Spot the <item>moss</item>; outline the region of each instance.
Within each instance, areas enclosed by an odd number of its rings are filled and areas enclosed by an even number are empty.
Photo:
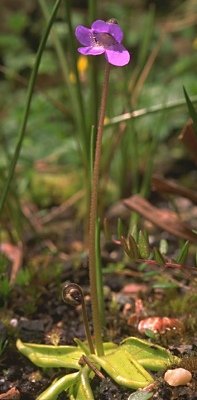
[[[67,174],[59,173],[61,174],[55,173],[43,173],[37,174],[39,173],[34,173],[31,178],[30,187],[32,197],[36,204],[42,207],[48,207],[51,205],[58,205],[65,201],[73,195],[82,188],[82,178],[81,174],[77,171],[78,172],[71,172]]]

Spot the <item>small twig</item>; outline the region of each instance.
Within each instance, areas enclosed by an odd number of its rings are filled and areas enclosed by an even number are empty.
[[[79,361],[79,363],[80,365],[87,364],[90,369],[102,380],[106,378],[105,377],[98,369],[90,360],[87,356],[83,355]]]
[[[140,93],[147,78],[155,61],[158,54],[160,50],[162,44],[163,38],[163,36],[161,36],[158,41],[158,42],[155,47],[154,47],[147,60],[134,88],[132,94],[132,104],[136,104]]]
[[[40,218],[41,224],[46,224],[50,222],[61,215],[62,214],[69,208],[72,206],[83,197],[84,193],[84,189],[83,189],[79,191],[72,196],[58,207],[54,208],[51,212],[44,216]]]

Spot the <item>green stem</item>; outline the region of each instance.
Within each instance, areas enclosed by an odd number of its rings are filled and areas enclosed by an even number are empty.
[[[95,340],[96,350],[99,356],[104,354],[103,349],[101,329],[101,325],[99,309],[99,303],[97,293],[97,285],[96,262],[96,225],[97,221],[98,199],[98,191],[99,179],[100,165],[101,155],[102,139],[107,98],[109,83],[110,65],[106,63],[103,89],[102,93],[100,113],[97,132],[97,136],[95,154],[94,166],[93,171],[91,193],[90,207],[89,230],[89,265],[90,287],[92,303],[92,307],[93,321]]]
[[[97,13],[97,0],[88,0],[88,9],[89,23],[92,24],[92,22],[96,19]]]
[[[100,242],[100,219],[97,219],[96,232],[96,264],[97,284],[97,292],[99,304],[99,307],[100,319],[102,327],[106,326],[105,325],[104,305],[104,297],[103,282],[103,278],[101,261]]]
[[[35,84],[42,55],[54,20],[60,4],[62,0],[57,0],[53,8],[51,15],[44,33],[41,40],[36,57],[35,63],[31,74],[28,87],[27,98],[26,104],[22,121],[21,128],[20,128],[18,141],[16,146],[13,158],[11,162],[6,181],[0,201],[0,213],[1,213],[5,203],[9,189],[10,185],[14,175],[15,169],[20,153],[25,135],[29,112]]]

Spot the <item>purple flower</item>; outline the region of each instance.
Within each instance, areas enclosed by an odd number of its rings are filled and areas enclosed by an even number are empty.
[[[97,20],[93,22],[90,29],[84,26],[80,25],[76,27],[75,33],[77,40],[85,47],[79,47],[78,50],[81,54],[86,55],[99,55],[104,53],[106,60],[111,64],[117,66],[123,66],[129,63],[130,59],[130,54],[124,47],[121,43],[123,38],[123,33],[120,27],[114,20],[110,20],[106,22],[102,20]]]

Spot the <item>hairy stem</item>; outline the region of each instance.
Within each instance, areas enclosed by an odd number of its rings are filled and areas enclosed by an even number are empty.
[[[96,224],[97,220],[98,200],[98,189],[99,181],[100,163],[101,155],[102,139],[104,122],[109,82],[110,65],[106,63],[103,88],[101,101],[101,105],[98,125],[96,143],[95,155],[93,172],[92,179],[91,195],[90,206],[89,229],[89,265],[90,287],[92,303],[92,307],[93,321],[95,340],[96,350],[99,356],[104,354],[103,351],[101,324],[99,309],[99,304],[97,292],[96,255]]]

